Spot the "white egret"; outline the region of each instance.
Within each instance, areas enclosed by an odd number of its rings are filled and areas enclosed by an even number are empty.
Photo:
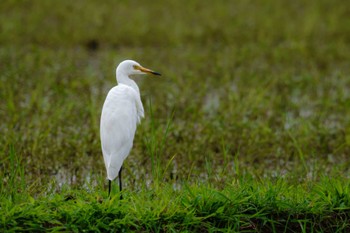
[[[112,88],[109,92],[104,103],[101,116],[100,125],[100,134],[103,157],[107,172],[107,177],[109,181],[109,188],[108,195],[110,195],[111,187],[111,183],[118,175],[120,191],[122,190],[122,184],[121,175],[123,162],[128,155],[132,147],[137,124],[139,124],[144,115],[144,109],[141,100],[139,88],[135,82],[130,77],[134,75],[145,74],[161,75],[161,74],[143,67],[138,63],[132,60],[126,60],[121,62],[116,69],[116,77],[118,85]],[[122,199],[122,194],[119,198]]]

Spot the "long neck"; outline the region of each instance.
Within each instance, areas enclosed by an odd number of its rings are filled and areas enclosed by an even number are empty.
[[[129,78],[130,77],[126,74],[117,70],[116,72],[116,76],[118,84],[123,84],[131,87],[138,93],[139,93],[139,89],[136,83],[136,82]]]

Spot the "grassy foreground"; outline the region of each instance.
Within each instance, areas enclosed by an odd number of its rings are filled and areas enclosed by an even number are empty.
[[[342,183],[337,180],[325,178],[311,186],[307,184],[291,185],[280,179],[273,182],[269,181],[259,181],[249,178],[243,178],[225,186],[222,190],[213,189],[208,185],[189,185],[183,184],[181,191],[176,191],[171,184],[163,184],[156,188],[144,189],[133,192],[127,191],[123,192],[124,199],[120,202],[118,194],[114,194],[110,200],[106,196],[106,191],[101,189],[97,191],[96,187],[88,187],[74,190],[65,186],[62,191],[58,193],[43,192],[35,197],[29,195],[13,193],[9,195],[1,195],[1,204],[0,213],[1,217],[0,228],[1,232],[20,232],[24,231],[41,232],[51,231],[88,232],[127,232],[131,231],[142,232],[229,232],[237,231],[242,232],[346,232],[350,230],[350,182]]]
[[[28,186],[24,173],[24,168],[18,159],[13,148],[10,148],[11,167],[7,169],[13,172],[6,177],[0,177],[8,185],[0,184],[0,231],[5,232],[116,232],[128,232],[132,231],[141,232],[346,232],[350,230],[350,181],[333,178],[322,177],[316,182],[305,181],[296,184],[283,178],[269,179],[257,179],[248,175],[243,175],[239,178],[228,181],[219,189],[206,182],[191,183],[184,181],[160,182],[165,179],[156,175],[161,173],[159,166],[152,178],[154,182],[146,187],[146,183],[137,190],[124,189],[122,193],[124,200],[120,200],[120,193],[114,183],[111,198],[107,198],[107,191],[103,181],[98,184],[85,183],[82,187],[73,189],[68,185],[61,186],[60,192],[55,188],[57,184],[53,181],[39,192],[34,192],[33,184]]]
[[[349,232],[350,122],[350,20],[349,16],[350,2],[341,0],[291,1],[270,0],[262,1],[239,1],[220,0],[211,2],[196,0],[153,1],[35,0],[2,0],[0,6],[0,231],[10,232],[27,231],[109,231],[164,232],[179,231],[304,232]],[[115,85],[115,67],[120,61],[130,58],[163,74],[159,79],[137,78],[145,108],[146,117],[138,128],[132,152],[124,164],[124,200],[120,202],[116,184],[112,201],[106,197],[105,174],[99,139],[99,117],[104,99],[109,89]]]

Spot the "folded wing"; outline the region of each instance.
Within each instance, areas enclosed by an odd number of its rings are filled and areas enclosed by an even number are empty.
[[[135,90],[128,86],[120,84],[110,90],[103,106],[100,124],[100,133],[102,150],[108,178],[109,180],[113,180],[117,177],[124,160],[128,155],[132,147],[137,124],[142,116],[143,118],[143,109],[139,94]],[[140,110],[140,103],[142,108]],[[141,111],[142,115],[140,115]]]

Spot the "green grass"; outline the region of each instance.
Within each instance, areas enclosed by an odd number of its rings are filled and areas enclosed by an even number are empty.
[[[349,231],[350,121],[350,32],[349,3],[342,1],[238,1],[148,1],[20,1],[5,0],[0,2],[0,201],[1,231],[42,231],[49,229],[57,231],[109,230],[160,231],[222,231],[237,230],[251,232],[336,232]],[[124,164],[125,200],[119,204],[117,188],[114,184],[115,199],[106,199],[106,178],[99,140],[99,118],[104,99],[109,89],[116,84],[115,67],[121,61],[129,58],[135,59],[143,65],[164,74],[158,78],[137,78],[145,108],[146,117],[138,128],[132,152]]]
[[[123,190],[124,198],[121,202],[115,192],[110,200],[101,182],[98,186],[88,184],[85,188],[73,189],[65,185],[60,192],[41,192],[35,198],[28,194],[29,189],[25,189],[20,193],[14,192],[10,195],[2,192],[1,199],[1,212],[0,230],[7,232],[36,231],[34,232],[59,231],[79,232],[86,231],[102,231],[122,232],[126,231],[147,232],[230,232],[234,231],[247,232],[343,232],[350,229],[350,181],[322,177],[320,181],[315,183],[302,183],[293,185],[280,178],[273,181],[269,180],[257,180],[251,177],[246,176],[226,184],[222,190],[213,189],[210,184],[189,184],[183,181],[181,190],[175,190],[171,183],[159,183],[154,186],[137,191]]]

